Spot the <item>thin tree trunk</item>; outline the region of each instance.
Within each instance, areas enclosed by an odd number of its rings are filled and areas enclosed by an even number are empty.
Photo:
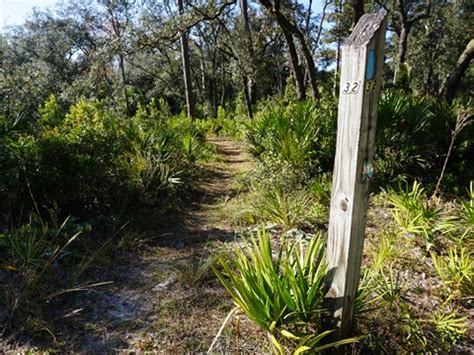
[[[400,69],[404,64],[406,60],[406,55],[408,43],[408,36],[410,31],[410,27],[406,25],[403,25],[400,32],[399,39],[399,49],[397,59],[397,67],[394,74],[394,78],[393,82],[396,83],[399,73]]]
[[[252,104],[250,95],[249,91],[248,82],[246,77],[243,77],[242,80],[243,89],[244,93],[244,97],[246,105],[248,117],[251,118],[253,118]]]
[[[193,93],[192,88],[192,82],[190,65],[189,52],[188,35],[186,31],[183,31],[180,38],[183,70],[185,91],[186,104],[187,108],[187,116],[191,118],[195,117],[195,110]],[[177,0],[178,11],[180,15],[184,15],[184,9],[183,0]]]
[[[212,71],[210,83],[211,92],[211,96],[213,111],[213,117],[217,117],[218,104],[217,87],[217,65],[216,54],[215,50],[214,50],[212,58]]]
[[[306,66],[309,79],[311,86],[310,84],[313,99],[318,100],[319,98],[318,86],[316,74],[316,68],[312,54],[307,45],[301,45],[302,50],[305,61]],[[304,37],[302,36],[301,32],[298,33],[301,34],[301,38],[298,36],[300,43],[305,43]]]
[[[450,104],[453,100],[455,95],[461,79],[474,57],[474,38],[468,44],[463,52],[459,58],[453,70],[443,84],[440,93]]]
[[[222,68],[221,66],[222,72],[222,78],[221,76],[222,84],[221,89],[220,106],[223,107],[224,107],[225,102],[226,88],[226,84],[225,79],[226,81],[225,71],[224,62],[222,62]]]
[[[211,98],[212,102],[213,116],[214,118],[217,117],[218,103],[217,96],[217,92],[216,81],[215,76],[211,81],[210,85],[211,91]]]
[[[130,116],[132,115],[129,99],[127,91],[127,83],[125,70],[124,65],[124,58],[122,54],[120,52],[119,57],[119,64],[121,72],[123,87],[124,96],[126,107],[127,115]]]
[[[408,39],[410,31],[412,27],[415,23],[419,21],[430,17],[431,5],[431,0],[427,2],[425,10],[423,13],[412,13],[409,7],[411,2],[403,0],[396,0],[395,2],[400,20],[400,25],[397,25],[395,29],[397,34],[399,37],[399,48],[397,62],[397,66],[394,75],[393,83],[395,84],[397,80],[400,69],[404,64],[406,60],[406,56],[408,44]]]
[[[247,0],[240,0],[241,13],[243,28],[245,34],[247,45],[248,50],[250,55],[251,61],[255,59],[253,44],[252,34],[250,28],[248,10],[248,4]],[[247,88],[247,93],[250,97],[251,103],[256,103],[257,89],[256,81],[252,79],[246,75],[245,79]],[[254,66],[252,62],[252,67]]]
[[[291,34],[282,29],[285,38],[287,43],[289,52],[292,69],[293,76],[295,83],[298,99],[298,100],[303,101],[306,99],[306,95],[304,85],[304,78],[300,67],[297,53],[293,38]]]
[[[288,43],[290,37],[295,36],[299,41],[303,54],[311,85],[312,95],[314,99],[319,99],[319,94],[317,86],[316,67],[310,50],[306,42],[304,35],[298,27],[287,19],[280,11],[280,0],[276,1],[274,5],[268,0],[260,0],[260,3],[272,13],[283,32]],[[301,83],[304,84],[304,78],[302,75],[301,79]],[[292,37],[290,42],[293,42]]]
[[[206,90],[206,80],[205,61],[204,54],[202,49],[200,46],[199,50],[200,54],[200,65],[201,83],[200,87],[202,94],[203,98],[205,96]]]

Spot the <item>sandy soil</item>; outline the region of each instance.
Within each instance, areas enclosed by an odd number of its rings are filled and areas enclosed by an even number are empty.
[[[227,314],[233,307],[232,302],[209,271],[201,273],[200,266],[209,254],[225,240],[233,239],[235,234],[230,225],[230,221],[218,213],[223,203],[237,193],[233,188],[233,182],[236,175],[251,168],[249,157],[240,145],[232,141],[216,138],[210,140],[216,147],[221,161],[202,165],[205,178],[181,214],[167,216],[158,221],[152,216],[143,216],[143,232],[129,243],[133,248],[123,252],[117,247],[117,254],[111,256],[110,267],[96,281],[113,282],[109,284],[66,297],[60,309],[52,310],[52,316],[60,320],[61,330],[52,331],[53,340],[48,346],[30,343],[30,339],[23,339],[22,349],[28,348],[91,353],[142,351],[147,350],[166,352],[202,352],[207,350]],[[265,336],[243,317],[236,317],[227,327],[232,330],[223,333],[214,350],[229,352],[258,352]]]

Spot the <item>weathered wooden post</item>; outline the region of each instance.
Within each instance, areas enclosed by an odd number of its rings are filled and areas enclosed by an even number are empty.
[[[337,144],[332,189],[327,251],[328,271],[332,276],[330,288],[326,296],[327,306],[330,313],[330,325],[337,330],[337,338],[347,337],[351,333],[353,322],[354,301],[359,282],[368,198],[368,184],[372,174],[372,163],[374,148],[377,108],[380,94],[387,20],[385,10],[374,14],[365,14],[358,22],[349,38],[343,43],[338,117]]]

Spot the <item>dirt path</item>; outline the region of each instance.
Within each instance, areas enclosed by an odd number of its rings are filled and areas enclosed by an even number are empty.
[[[133,350],[150,350],[166,352],[202,352],[207,350],[228,311],[233,307],[224,291],[202,266],[210,252],[218,247],[222,240],[227,240],[235,236],[228,218],[219,213],[223,203],[237,193],[234,188],[235,176],[251,168],[250,159],[240,145],[228,140],[215,138],[210,141],[216,146],[221,161],[204,164],[205,177],[198,191],[181,216],[169,216],[161,228],[147,231],[145,241],[140,249],[140,238],[131,242],[136,251],[119,256],[119,265],[113,260],[113,273],[103,276],[103,281],[109,281],[112,277],[113,284],[79,295],[68,301],[66,311],[62,310],[61,314],[70,314],[70,325],[61,336],[64,342],[59,348],[63,350],[72,350],[90,353]],[[261,334],[245,319],[238,329],[246,329],[237,337],[223,334],[215,350],[236,351],[254,351]],[[149,246],[149,239],[156,241],[155,246]]]
[[[178,244],[186,244],[194,242],[199,242],[203,240],[224,239],[234,235],[234,230],[230,227],[231,222],[227,216],[218,213],[223,203],[238,193],[235,189],[235,176],[251,169],[251,164],[249,156],[245,151],[242,145],[227,139],[213,138],[208,140],[215,146],[221,162],[206,163],[202,166],[205,176],[199,185],[199,190],[194,196],[191,202],[184,212],[182,219],[176,223],[176,219],[162,226],[162,230],[170,229],[163,241],[169,240]]]

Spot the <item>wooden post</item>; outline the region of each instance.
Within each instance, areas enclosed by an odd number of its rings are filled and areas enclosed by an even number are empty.
[[[361,17],[350,36],[343,44],[341,56],[342,60],[339,100],[337,142],[331,200],[327,250],[328,272],[331,284],[326,297],[326,302],[330,317],[329,326],[337,330],[336,338],[343,338],[351,335],[353,324],[354,301],[359,282],[368,198],[368,184],[372,174],[372,168],[377,110],[380,93],[384,57],[385,35],[387,22],[385,10],[374,14],[367,14]]]

